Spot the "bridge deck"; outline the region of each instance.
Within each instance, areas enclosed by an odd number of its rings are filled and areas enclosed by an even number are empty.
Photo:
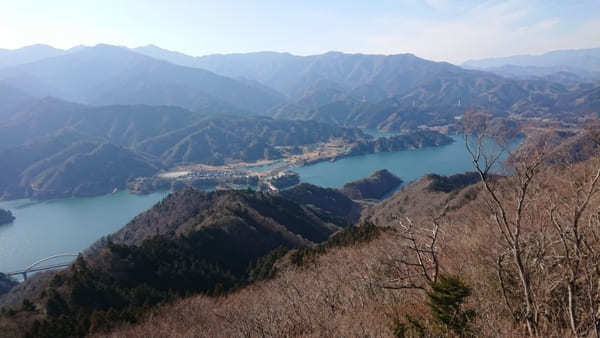
[[[9,276],[17,275],[21,275],[25,273],[37,272],[47,270],[51,270],[60,268],[67,267],[73,263],[60,263],[62,264],[57,264],[41,267],[36,267],[31,269],[15,271],[11,272],[5,274]]]

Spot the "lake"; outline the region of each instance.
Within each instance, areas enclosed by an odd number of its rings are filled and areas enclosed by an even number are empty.
[[[465,172],[473,170],[471,159],[466,149],[462,136],[452,136],[455,142],[439,147],[432,147],[394,152],[384,152],[345,158],[332,162],[323,162],[292,169],[300,175],[300,181],[326,187],[340,187],[349,182],[363,178],[380,169],[386,169],[400,177],[406,183],[417,179],[426,174],[431,173],[446,175]]]
[[[142,196],[129,194],[125,192],[120,192],[110,195],[87,198],[72,198],[38,202],[26,200],[0,201],[0,208],[11,210],[16,219],[12,224],[0,225],[0,272],[11,272],[25,268],[32,263],[38,260],[55,254],[66,253],[79,253],[100,238],[117,230],[138,214],[146,210],[166,196],[167,192],[160,192]]]
[[[22,269],[39,259],[61,253],[79,253],[101,237],[117,230],[138,214],[146,210],[166,196],[166,192],[156,193],[148,195],[132,195],[125,192],[119,192],[115,194],[89,198],[73,198],[39,202],[21,200],[0,202],[0,208],[11,210],[17,218],[14,223],[0,226],[0,271],[7,272]],[[445,146],[395,152],[371,154],[344,158],[334,162],[323,162],[293,169],[300,174],[301,181],[327,187],[339,187],[348,182],[366,177],[379,169],[388,169],[408,183],[428,173],[448,175],[472,170],[471,161],[460,136],[453,136],[455,142]],[[277,164],[269,164],[266,168]]]

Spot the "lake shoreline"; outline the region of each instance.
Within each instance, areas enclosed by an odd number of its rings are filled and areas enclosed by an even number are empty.
[[[435,131],[420,131],[409,134],[401,134],[385,137],[373,138],[350,145],[336,145],[336,151],[321,151],[291,156],[287,158],[272,160],[267,164],[263,160],[258,170],[246,170],[256,167],[245,162],[241,168],[239,164],[232,164],[216,167],[201,165],[189,165],[176,168],[171,173],[164,173],[153,177],[139,178],[127,184],[127,189],[130,193],[143,195],[161,189],[178,190],[186,186],[201,189],[221,189],[234,188],[238,186],[245,186],[260,187],[265,182],[287,170],[291,170],[324,162],[335,162],[347,158],[387,152],[397,152],[444,146],[455,142],[454,138]],[[281,165],[271,167],[271,165],[281,163]]]
[[[39,259],[61,252],[81,252],[101,238],[118,230],[136,216],[163,199],[170,191],[164,190],[146,195],[135,195],[124,191],[96,197],[70,198],[36,201],[26,199],[6,201],[0,201],[0,208],[10,209],[17,218],[14,223],[0,227],[0,271],[14,271],[24,267]],[[426,147],[417,149],[359,155],[337,158],[335,162],[324,161],[293,168],[300,176],[300,181],[323,187],[339,188],[346,183],[367,177],[377,170],[386,169],[408,183],[430,173],[448,175],[472,170],[472,163],[466,151],[459,135],[455,135],[451,144],[435,147]]]

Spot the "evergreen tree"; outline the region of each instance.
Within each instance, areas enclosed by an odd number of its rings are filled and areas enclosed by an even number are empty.
[[[428,299],[427,304],[431,312],[432,318],[442,332],[450,331],[457,335],[462,337],[471,335],[471,331],[469,327],[469,322],[474,318],[475,314],[473,310],[463,310],[462,305],[471,294],[471,288],[462,281],[458,276],[448,275],[440,275],[439,280],[430,284],[431,291],[427,292]]]

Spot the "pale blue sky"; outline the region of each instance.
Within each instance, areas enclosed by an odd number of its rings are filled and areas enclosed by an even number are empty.
[[[45,43],[60,48],[67,48],[81,44],[90,45],[106,43],[133,47],[150,44],[192,55],[272,50],[304,55],[333,51],[392,54],[409,52],[428,59],[461,62],[467,59],[530,53],[536,54],[556,49],[600,47],[600,0],[513,0],[503,1],[397,0],[363,1],[341,0],[307,0],[301,1],[269,0],[242,1],[224,0],[217,1],[153,0],[100,0],[96,1],[76,0],[0,0],[0,48],[16,48],[35,43]]]

